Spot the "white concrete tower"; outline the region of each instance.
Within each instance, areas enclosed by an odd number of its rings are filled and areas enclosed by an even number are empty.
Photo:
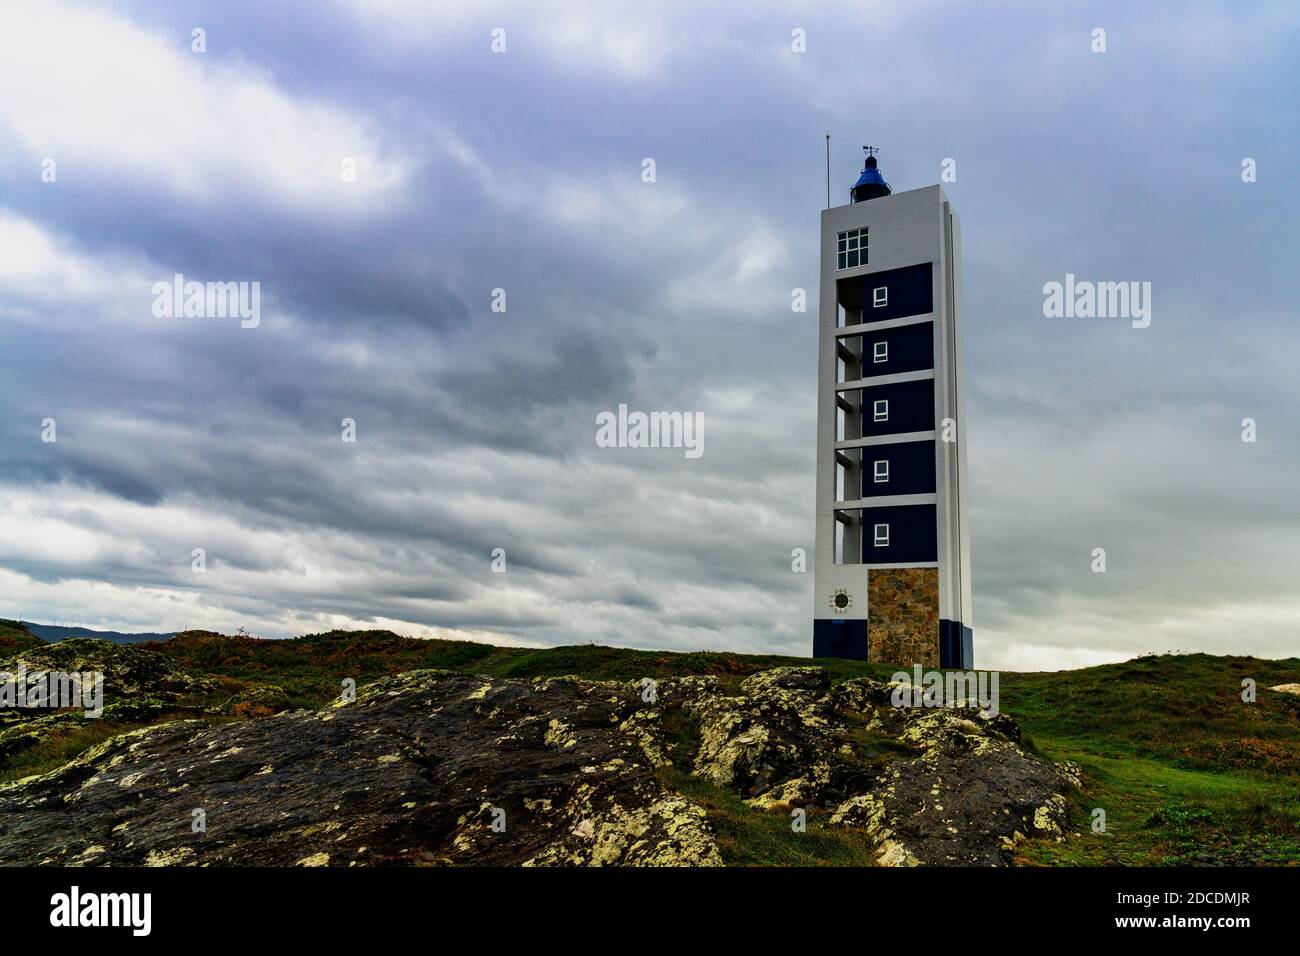
[[[878,171],[875,157],[870,154],[848,204],[826,209],[821,218],[820,328],[813,657],[839,657],[934,667],[973,667],[964,405],[961,354],[960,230],[958,220],[939,185],[893,194]]]

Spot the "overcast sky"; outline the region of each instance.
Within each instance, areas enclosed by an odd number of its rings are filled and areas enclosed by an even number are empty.
[[[958,178],[943,185],[963,222],[967,411],[977,664],[1016,670],[1072,667],[1171,649],[1289,657],[1300,647],[1300,329],[1296,171],[1300,16],[1293,4],[938,3],[730,4],[731,12],[702,12],[702,4],[430,3],[413,0],[85,4],[18,1],[0,7],[0,617],[131,630],[206,628],[280,636],[347,626],[535,645],[594,642],[643,647],[810,653],[813,575],[791,572],[791,549],[813,547],[818,216],[825,200],[824,133],[831,131],[833,201],[843,202],[868,142],[896,191],[934,184],[951,158]],[[705,453],[596,447],[596,414],[618,407],[703,412]],[[1152,283],[1150,328],[1119,319],[1044,318],[1043,285],[1065,278]],[[154,317],[152,286],[179,273],[198,281],[260,282],[262,320]],[[808,289],[809,311],[791,312],[794,288]],[[1257,442],[1242,441],[1242,419],[1257,420]],[[342,419],[356,420],[356,443],[342,441]]]

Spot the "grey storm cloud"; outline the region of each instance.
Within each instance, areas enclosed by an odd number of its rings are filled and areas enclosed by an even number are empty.
[[[556,4],[335,3],[15,4],[0,17],[0,57],[27,91],[0,109],[0,615],[149,630],[208,626],[274,635],[375,622],[401,630],[549,644],[589,640],[650,647],[808,653],[812,604],[809,576],[791,571],[792,551],[812,547],[818,213],[824,201],[822,134],[832,131],[832,197],[843,202],[863,142],[882,146],[881,167],[897,191],[929,184],[953,158],[958,179],[944,186],[962,218],[976,640],[982,665],[1061,667],[1170,647],[1280,654],[1300,615],[1285,571],[1298,563],[1296,272],[1294,50],[1300,17],[1284,4],[1060,8],[1025,2],[989,10],[931,3],[841,4],[800,12],[766,2],[709,11],[687,3],[603,10]],[[596,448],[595,416],[618,406],[704,412],[706,453]],[[1043,317],[1043,285],[1065,277],[1152,283],[1153,325]],[[151,317],[150,288],[178,273],[199,281],[259,281],[263,324]],[[507,53],[489,51],[492,28],[507,29]],[[207,53],[189,52],[194,26],[207,30]],[[1242,418],[1258,421],[1259,442],[1240,441]],[[1107,574],[1089,570],[1094,547],[1108,551]],[[1090,32],[1107,29],[1108,52],[1092,53]],[[810,312],[790,311],[796,288],[808,290]],[[40,441],[43,419],[56,419],[58,442]],[[806,30],[807,53],[791,52],[792,29]],[[193,547],[209,554],[208,571],[191,570]],[[1258,162],[1258,182],[1240,179],[1244,158]],[[340,439],[345,417],[358,423],[355,445]],[[40,179],[45,158],[58,161],[57,182]],[[656,160],[656,182],[641,181],[644,158]],[[357,183],[340,181],[347,159],[356,159]]]

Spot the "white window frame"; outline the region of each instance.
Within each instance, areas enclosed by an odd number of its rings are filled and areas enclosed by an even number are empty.
[[[890,527],[888,523],[875,523],[873,529],[873,543],[875,547],[888,547],[890,540]]]
[[[875,460],[873,463],[873,479],[875,483],[888,483],[890,476],[890,464],[888,459],[883,460]]]
[[[887,362],[888,360],[888,341],[879,341],[873,343],[873,362],[877,364]]]
[[[873,422],[880,422],[887,421],[889,417],[889,403],[888,399],[878,399],[873,401]]]
[[[873,307],[877,308],[887,306],[888,302],[888,287],[877,287],[873,289]]]
[[[837,271],[855,268],[868,264],[868,227],[857,228],[837,233]]]

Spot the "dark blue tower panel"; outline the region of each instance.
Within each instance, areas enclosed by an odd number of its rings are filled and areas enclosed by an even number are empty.
[[[942,619],[939,626],[939,655],[941,668],[958,669],[973,669],[973,634],[972,629],[958,621]]]
[[[814,619],[813,654],[815,658],[829,657],[864,661],[868,659],[867,620],[833,619]]]
[[[866,508],[861,509],[862,532],[862,560],[864,564],[882,564],[927,563],[937,561],[937,527],[936,506],[932,504]],[[887,524],[889,528],[889,544],[882,546],[875,545],[875,524]]]
[[[916,324],[867,332],[862,336],[863,378],[929,369],[934,368],[933,322],[925,321]],[[876,356],[883,353],[885,359],[877,361]]]
[[[923,264],[842,279],[838,283],[839,303],[847,308],[861,309],[863,324],[933,312],[933,299],[931,263]],[[878,289],[884,290],[883,294],[876,294]]]
[[[934,379],[926,379],[918,381],[875,386],[862,389],[862,435],[866,437],[934,430],[935,424]],[[876,421],[876,401],[887,401],[887,419]]]
[[[889,495],[920,494],[936,493],[935,442],[923,441],[864,446],[862,462],[862,498]],[[875,464],[878,460],[888,462],[888,481],[879,482],[875,480]]]

